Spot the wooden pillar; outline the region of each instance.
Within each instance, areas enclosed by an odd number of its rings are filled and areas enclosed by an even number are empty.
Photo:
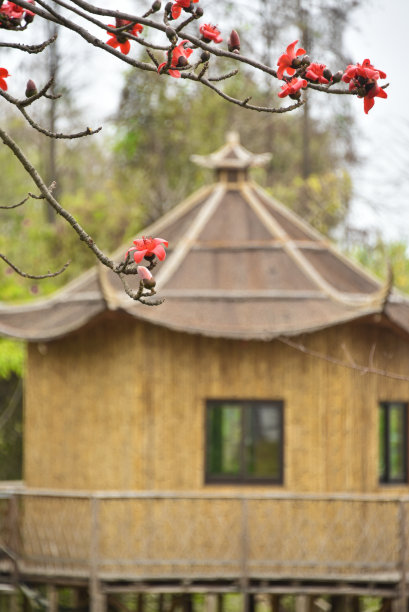
[[[205,599],[205,612],[218,612],[218,595],[211,593],[207,593]]]
[[[48,608],[49,612],[58,612],[58,591],[55,585],[51,584],[47,586],[47,594]]]
[[[311,596],[310,596],[302,594],[301,595],[297,595],[295,601],[295,608],[296,612],[310,612],[312,609],[312,600]]]

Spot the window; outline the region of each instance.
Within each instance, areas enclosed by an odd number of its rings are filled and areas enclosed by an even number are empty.
[[[407,404],[399,402],[383,402],[380,404],[379,417],[379,479],[381,483],[407,483],[407,445],[408,441],[407,428]]]
[[[264,482],[281,483],[283,478],[283,406],[281,401],[217,401],[213,400],[207,402],[206,418],[206,482],[233,483]]]

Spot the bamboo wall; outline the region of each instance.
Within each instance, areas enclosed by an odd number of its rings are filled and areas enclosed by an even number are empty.
[[[93,325],[61,340],[39,345],[30,345],[26,385],[24,478],[27,486],[59,489],[180,491],[201,490],[220,492],[238,488],[204,484],[204,420],[206,399],[275,399],[284,401],[284,486],[239,487],[241,491],[346,492],[408,491],[409,487],[387,488],[378,486],[378,402],[382,400],[409,401],[409,383],[338,366],[288,347],[279,341],[269,342],[228,341],[179,333],[139,322],[127,316],[111,313]],[[388,328],[363,324],[338,327],[301,338],[309,348],[320,353],[367,365],[372,358],[373,366],[404,374],[409,373],[409,344]]]

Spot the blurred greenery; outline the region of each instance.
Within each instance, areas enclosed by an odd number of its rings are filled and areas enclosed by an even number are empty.
[[[378,238],[375,244],[358,244],[348,249],[347,254],[353,257],[367,269],[376,275],[379,279],[384,280],[387,278],[389,265],[391,267],[394,286],[405,293],[409,293],[409,258],[408,247],[406,243],[402,241],[394,241],[387,243]]]

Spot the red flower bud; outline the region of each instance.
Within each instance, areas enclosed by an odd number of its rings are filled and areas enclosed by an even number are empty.
[[[228,40],[228,49],[230,52],[239,51],[240,49],[240,39],[238,34],[237,31],[233,30],[232,31]]]
[[[35,84],[33,80],[29,79],[26,85],[26,87],[25,96],[28,98],[33,96],[37,94],[37,89]]]

